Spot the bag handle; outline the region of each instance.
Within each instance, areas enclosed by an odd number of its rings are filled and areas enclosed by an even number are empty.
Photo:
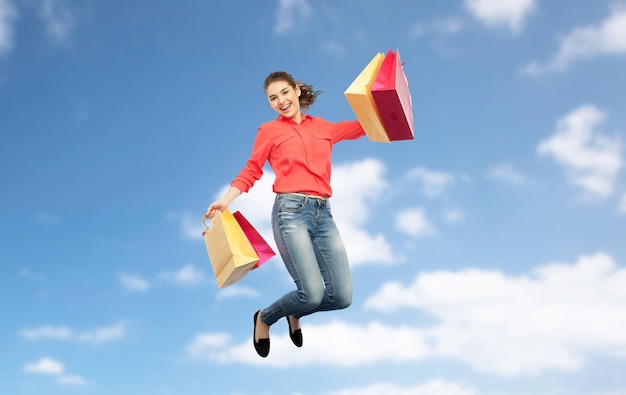
[[[212,221],[211,219],[207,217],[203,214],[202,217],[201,222],[204,228],[205,233],[208,229],[209,230],[211,223],[212,225]],[[211,222],[207,227],[206,220],[210,220]],[[204,235],[204,232],[203,233]]]

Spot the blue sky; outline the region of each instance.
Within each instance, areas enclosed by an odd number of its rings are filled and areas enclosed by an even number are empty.
[[[0,0],[0,269],[0,394],[110,394],[467,395],[626,395],[626,180],[624,173],[626,117],[626,1],[465,0],[449,1],[198,1]],[[200,216],[246,163],[258,125],[275,117],[263,94],[262,81],[270,71],[286,70],[324,92],[309,112],[333,121],[355,118],[343,92],[376,53],[399,48],[412,94],[416,139],[385,144],[362,140],[338,143],[334,153],[332,208],[352,261],[355,295],[350,309],[303,318],[304,348],[291,346],[285,321],[271,327],[272,349],[268,359],[258,358],[251,345],[252,314],[293,287],[278,257],[231,287],[218,291],[201,236]],[[241,211],[270,240],[271,170],[230,208]]]

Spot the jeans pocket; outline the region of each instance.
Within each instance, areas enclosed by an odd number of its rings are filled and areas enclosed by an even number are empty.
[[[281,202],[280,209],[281,211],[286,212],[298,212],[303,210],[305,205],[303,199],[293,200],[289,199],[285,199]]]

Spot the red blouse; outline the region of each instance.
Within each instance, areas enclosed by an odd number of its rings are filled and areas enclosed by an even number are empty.
[[[331,156],[333,144],[343,140],[358,139],[366,134],[358,121],[346,121],[335,123],[327,121],[320,117],[313,117],[303,113],[300,125],[291,119],[280,116],[275,120],[262,124],[259,128],[250,157],[245,166],[231,184],[243,192],[247,192],[262,175],[264,163],[268,161],[276,175],[273,189],[274,193],[303,193],[327,197],[332,196],[332,190],[330,185],[331,169]]]

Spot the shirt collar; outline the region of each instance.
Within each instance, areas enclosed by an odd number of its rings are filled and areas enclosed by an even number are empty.
[[[289,123],[296,123],[290,118],[286,118],[281,115],[279,115],[277,119],[282,122]],[[301,123],[305,121],[307,119],[313,119],[314,117],[309,115],[305,113],[301,113]]]

